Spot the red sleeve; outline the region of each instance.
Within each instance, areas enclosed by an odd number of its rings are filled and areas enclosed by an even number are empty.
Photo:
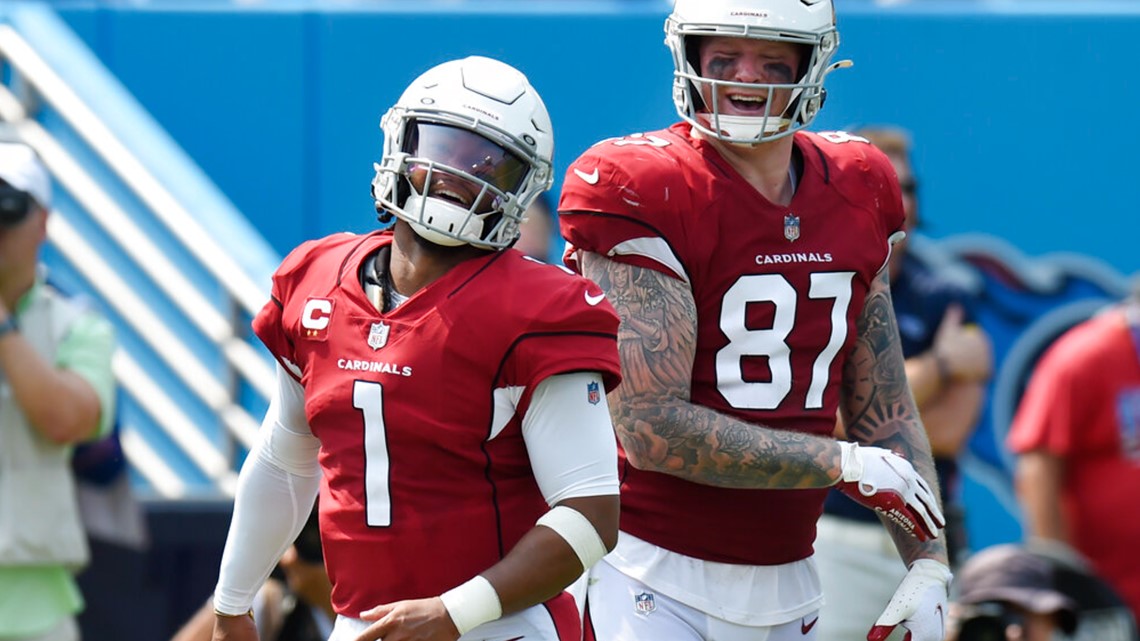
[[[883,214],[884,233],[889,237],[893,233],[904,229],[906,216],[901,191],[896,172],[893,165],[887,156],[877,148],[872,146],[870,154],[873,169],[870,173],[870,179],[875,185],[876,200],[881,203],[880,210]]]
[[[527,318],[527,329],[518,336],[507,357],[502,376],[506,384],[526,386],[528,395],[542,380],[552,375],[582,371],[596,371],[602,374],[607,392],[616,387],[621,381],[617,341],[618,316],[597,285],[581,277],[558,274],[565,283],[537,308],[523,312]]]
[[[296,369],[293,340],[285,332],[282,320],[283,314],[283,306],[277,295],[275,282],[273,295],[258,313],[252,321],[252,328],[255,334],[269,350],[276,360],[282,364],[284,368],[296,377]]]
[[[573,269],[577,269],[572,253],[579,249],[605,256],[614,260],[657,270],[676,278],[686,278],[680,261],[678,247],[685,237],[681,212],[688,210],[689,189],[684,185],[683,174],[677,170],[678,159],[673,154],[681,152],[673,142],[664,147],[649,145],[620,145],[629,138],[600,142],[572,163],[566,174],[558,207],[561,233],[567,242],[566,263]],[[636,241],[646,247],[635,251],[611,252],[615,246]],[[636,166],[636,173],[626,170]]]
[[[308,241],[295,248],[282,262],[273,275],[271,297],[252,321],[252,330],[279,363],[296,378],[300,381],[299,363],[295,348],[296,317],[301,311],[290,306],[304,303],[293,300],[299,282],[307,276],[326,272],[330,269],[323,264],[339,265],[340,253],[335,252],[337,247],[347,245],[351,235],[338,234],[323,239]],[[335,277],[335,273],[327,278],[331,282]]]
[[[836,187],[850,203],[858,207],[865,207],[868,203],[877,214],[884,238],[889,238],[894,233],[904,229],[906,217],[898,178],[890,158],[876,146],[861,138],[842,132],[802,133],[821,155],[827,158],[827,163],[835,165],[833,169],[821,169],[828,176],[835,176]],[[817,164],[821,161],[808,149],[804,154],[806,163]]]

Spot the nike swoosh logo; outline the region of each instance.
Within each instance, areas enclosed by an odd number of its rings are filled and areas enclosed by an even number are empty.
[[[818,617],[815,617],[810,623],[806,623],[801,620],[801,633],[806,636],[812,629],[818,621]]]
[[[574,173],[585,182],[591,185],[595,185],[598,183],[600,176],[598,168],[595,168],[591,173],[587,173],[575,168]]]
[[[524,639],[526,637],[522,636],[517,636],[519,637],[514,637],[510,639],[505,640],[507,641],[519,641]]]
[[[595,296],[591,296],[588,291],[585,294],[585,299],[588,305],[593,306],[597,305],[605,298],[605,294],[603,293]]]

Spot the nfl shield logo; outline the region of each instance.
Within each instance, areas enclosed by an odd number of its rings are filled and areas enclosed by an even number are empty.
[[[800,221],[799,217],[788,213],[784,218],[784,236],[789,241],[796,241],[800,236]]]
[[[588,403],[595,405],[599,403],[601,399],[600,386],[596,381],[589,383],[587,388],[588,394]]]
[[[385,346],[388,340],[390,330],[390,326],[384,322],[372,323],[367,342],[373,350],[377,350]]]
[[[655,611],[656,607],[654,595],[651,593],[644,592],[639,594],[635,595],[635,611],[639,613],[647,615]]]

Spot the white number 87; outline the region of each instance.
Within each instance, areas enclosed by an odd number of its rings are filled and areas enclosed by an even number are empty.
[[[717,389],[734,408],[776,410],[792,389],[791,353],[786,339],[794,327],[797,304],[797,291],[781,274],[745,275],[730,287],[722,300],[720,328],[730,342],[716,354]],[[814,360],[810,382],[805,401],[805,409],[818,409],[822,407],[831,365],[847,337],[847,312],[851,301],[853,272],[811,273],[808,297],[812,299],[834,299],[830,315],[830,335],[826,344]],[[770,302],[775,306],[772,327],[763,329],[749,329],[745,323],[747,303]],[[750,382],[744,380],[741,362],[744,356],[767,356],[771,379],[767,382]]]

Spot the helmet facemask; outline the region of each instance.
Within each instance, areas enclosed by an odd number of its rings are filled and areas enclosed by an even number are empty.
[[[446,246],[470,245],[485,249],[501,250],[512,245],[519,235],[519,226],[529,204],[552,184],[552,138],[544,105],[522,75],[506,65],[488,59],[470,58],[437,67],[415,82],[380,122],[386,138],[381,162],[374,164],[373,194],[382,220],[388,213],[407,221],[418,235],[431,242]]]
[[[528,195],[520,188],[532,181],[534,170],[514,152],[468,129],[421,120],[410,119],[405,122],[399,152],[385,154],[382,163],[376,164],[376,196],[384,208],[407,220],[419,235],[434,243],[447,246],[470,244],[485,248],[502,248],[513,242],[530,198],[524,204],[521,199]]]
[[[849,61],[829,64],[839,45],[839,38],[830,10],[825,18],[797,1],[786,14],[725,10],[718,10],[719,3],[706,1],[700,8],[679,0],[675,12],[665,21],[666,43],[671,50],[674,62],[673,98],[679,115],[697,130],[710,137],[734,144],[749,145],[776,140],[808,126],[818,114],[825,98],[824,79],[834,69],[851,65]],[[699,40],[712,36],[731,37],[790,43],[804,51],[796,80],[784,83],[742,83],[703,77],[699,68]],[[763,112],[755,115],[721,114],[716,97],[731,89],[742,89],[749,93],[768,97]],[[780,15],[794,15],[799,10],[820,23],[811,28],[792,28],[787,24],[780,26]],[[790,94],[786,108],[777,114],[772,107],[778,91]],[[806,26],[811,20],[796,15],[797,20],[785,19],[789,24]]]

